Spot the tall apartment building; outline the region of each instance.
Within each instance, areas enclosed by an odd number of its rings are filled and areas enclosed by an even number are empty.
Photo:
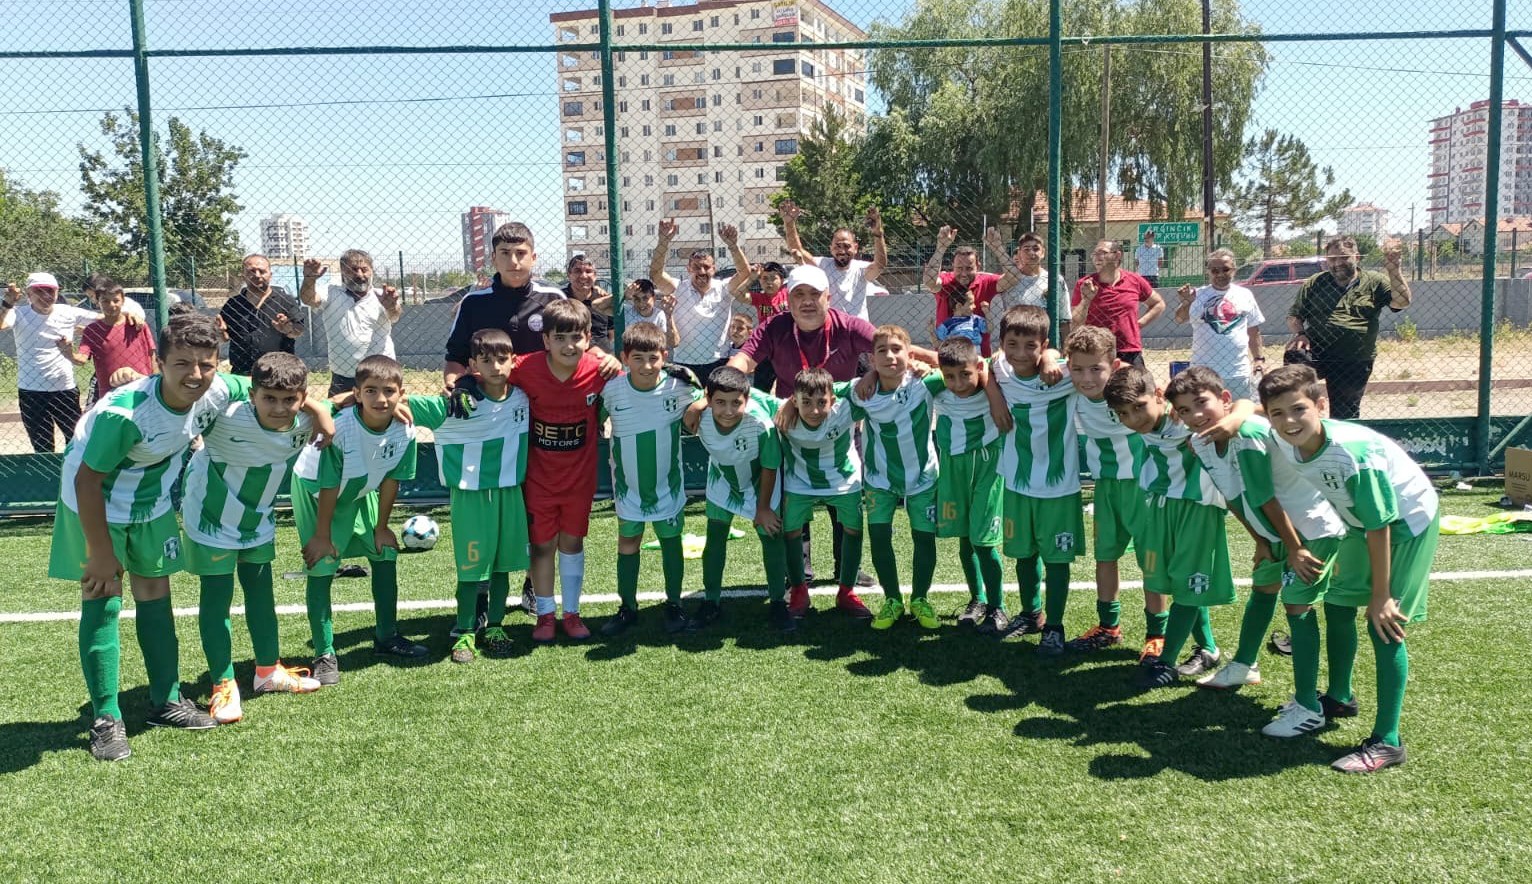
[[[305,218],[288,214],[274,214],[260,221],[261,231],[262,253],[271,259],[302,259],[309,256],[308,228]]]
[[[1483,218],[1486,187],[1487,137],[1489,101],[1476,101],[1468,109],[1456,108],[1452,114],[1432,120],[1429,135],[1432,160],[1428,180],[1428,211],[1431,226],[1447,223],[1460,223]],[[1532,105],[1513,100],[1503,101],[1498,213],[1503,216],[1532,214]]]
[[[715,234],[721,224],[735,224],[752,263],[782,258],[781,237],[767,220],[786,165],[814,121],[832,107],[858,132],[866,126],[865,58],[861,50],[813,48],[815,43],[860,40],[866,34],[819,0],[707,0],[691,5],[660,4],[613,11],[614,40],[628,43],[705,42],[758,43],[762,48],[743,52],[653,51],[619,53],[614,62],[623,255],[629,278],[641,275],[657,242],[659,221],[674,217],[681,226],[666,264],[678,270],[693,250],[712,250],[726,266],[729,250]],[[605,142],[599,53],[558,52],[566,249],[588,253],[602,272],[610,267]],[[595,42],[598,38],[597,10],[551,13],[558,43]]]
[[[1338,233],[1344,235],[1370,237],[1380,243],[1388,234],[1388,222],[1390,214],[1387,210],[1370,202],[1362,202],[1342,210],[1338,223]]]
[[[476,273],[488,266],[492,249],[491,244],[494,231],[497,227],[514,219],[510,214],[499,210],[483,206],[473,206],[467,211],[461,214],[461,222],[464,270],[470,273]]]

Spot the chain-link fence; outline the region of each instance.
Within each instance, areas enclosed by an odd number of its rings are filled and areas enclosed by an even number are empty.
[[[372,253],[375,279],[400,291],[404,312],[392,338],[417,390],[435,389],[457,299],[490,279],[489,232],[514,219],[536,232],[540,279],[563,286],[569,256],[587,254],[604,290],[647,276],[665,221],[678,225],[659,262],[680,281],[691,253],[708,252],[723,275],[734,269],[733,232],[748,264],[792,264],[780,206],[795,203],[804,252],[829,257],[837,228],[850,228],[859,260],[880,260],[866,214],[880,210],[886,248],[864,309],[873,323],[897,323],[927,344],[938,316],[930,271],[953,272],[954,261],[1013,281],[1031,267],[1017,238],[1035,232],[1067,288],[1094,270],[1097,240],[1119,242],[1124,269],[1154,275],[1167,310],[1142,329],[1147,362],[1159,374],[1192,357],[1190,323],[1175,322],[1181,285],[1203,286],[1209,247],[1227,247],[1261,311],[1264,356],[1276,363],[1289,336],[1287,314],[1303,279],[1324,271],[1325,243],[1338,232],[1355,237],[1363,271],[1385,272],[1385,254],[1397,245],[1414,300],[1406,311],[1385,310],[1361,415],[1400,436],[1422,460],[1442,468],[1487,469],[1527,407],[1532,383],[1531,282],[1512,281],[1532,271],[1532,103],[1532,61],[1505,22],[1504,4],[1443,3],[1396,13],[1347,4],[1166,0],[1156,3],[1072,2],[1058,6],[1058,69],[1051,67],[1050,6],[1046,0],[760,0],[615,4],[606,29],[596,3],[559,0],[493,8],[461,1],[338,0],[317,4],[200,0],[3,0],[8,26],[0,36],[0,185],[0,274],[10,283],[49,270],[74,302],[93,273],[110,274],[153,308],[157,245],[168,296],[213,311],[240,294],[243,255],[268,254],[275,284],[296,295],[306,257],[329,268],[319,287],[338,284],[338,256],[353,247]],[[13,500],[51,501],[57,459],[33,458],[19,407],[15,335],[0,331],[0,485]],[[147,209],[139,121],[149,111],[156,135],[161,232]],[[323,323],[310,314],[295,349],[313,365],[316,392],[329,381]],[[92,374],[88,364],[75,371],[82,392]],[[1532,20],[1518,2],[1509,21]]]

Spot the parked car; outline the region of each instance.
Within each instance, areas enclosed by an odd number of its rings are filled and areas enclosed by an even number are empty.
[[[1260,260],[1245,264],[1235,270],[1233,281],[1247,287],[1299,283],[1325,270],[1323,258],[1313,257]]]

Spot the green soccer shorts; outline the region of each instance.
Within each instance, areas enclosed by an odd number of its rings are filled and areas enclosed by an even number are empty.
[[[813,509],[822,504],[834,510],[841,525],[848,530],[861,533],[863,523],[863,501],[861,493],[857,491],[836,495],[817,496],[786,492],[784,503],[784,532],[798,531],[813,518]]]
[[[1145,493],[1135,480],[1113,479],[1098,479],[1094,487],[1093,512],[1093,543],[1095,560],[1099,562],[1116,562],[1125,555],[1135,536],[1145,511]]]
[[[1324,563],[1319,576],[1312,584],[1302,582],[1287,563],[1288,551],[1284,543],[1278,542],[1270,544],[1273,556],[1272,560],[1259,562],[1252,568],[1252,582],[1254,586],[1280,585],[1280,598],[1286,604],[1314,606],[1326,597],[1336,570],[1337,555],[1342,540],[1337,537],[1323,537],[1305,541],[1306,548]]]
[[[525,571],[529,568],[529,548],[526,511],[522,490],[518,485],[507,488],[472,490],[450,489],[450,502],[454,554],[459,582],[476,582],[489,579],[491,574]]]
[[[1227,543],[1224,509],[1184,500],[1156,497],[1146,502],[1146,513],[1138,538],[1146,591],[1172,596],[1174,603],[1190,606],[1212,606],[1232,603],[1236,597]]]
[[[1390,557],[1390,593],[1401,611],[1411,623],[1426,620],[1430,571],[1438,544],[1440,513],[1420,535],[1402,540],[1392,545]],[[1365,531],[1353,529],[1342,542],[1337,561],[1337,572],[1325,601],[1340,606],[1366,608],[1371,598],[1371,566],[1367,551]]]
[[[1002,541],[1003,484],[997,470],[999,440],[988,446],[956,456],[938,456],[939,470],[937,484],[937,533],[939,537],[959,537],[968,539],[973,545],[984,547],[998,547]]]
[[[304,572],[309,576],[334,576],[342,559],[364,557],[371,561],[395,561],[399,552],[392,548],[377,549],[374,545],[374,533],[378,523],[378,494],[373,492],[358,500],[337,505],[331,524],[331,540],[338,553],[336,557],[326,557]],[[318,521],[317,498],[299,490],[292,497],[293,514],[301,544],[306,544],[314,535]]]
[[[898,509],[903,505],[907,510],[912,531],[931,533],[936,530],[937,492],[935,486],[907,496],[868,487],[863,490],[866,513],[867,524],[891,524]]]
[[[1085,534],[1081,496],[1078,491],[1058,498],[1034,498],[1006,489],[1003,493],[1003,508],[1004,554],[1016,560],[1038,556],[1045,563],[1071,563],[1079,555]]]
[[[708,502],[705,506],[705,518],[709,521],[723,522],[731,525],[736,518],[744,519],[755,531],[759,537],[766,538],[773,536],[767,534],[754,523],[753,517],[748,519],[732,511]]]
[[[680,536],[684,528],[684,511],[669,519],[659,520],[650,522],[618,520],[619,536],[624,538],[643,537],[645,525],[653,525],[655,536],[661,539],[667,539]]]
[[[143,577],[165,577],[181,571],[183,566],[183,542],[175,512],[170,511],[150,521],[131,524],[108,524],[114,554],[127,574]],[[88,557],[86,541],[78,515],[59,501],[56,508],[48,571],[50,577],[73,581],[82,580]]]
[[[242,549],[224,549],[200,544],[188,535],[183,535],[183,554],[185,570],[189,573],[201,577],[234,575],[238,564],[270,564],[276,557],[275,542],[271,541]]]

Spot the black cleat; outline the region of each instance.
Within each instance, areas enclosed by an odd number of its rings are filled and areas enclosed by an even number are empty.
[[[335,572],[335,576],[339,578],[357,578],[369,576],[369,570],[366,566],[358,564],[347,564],[339,567]]]
[[[178,700],[153,709],[146,723],[152,727],[165,727],[192,730],[211,729],[217,727],[217,721],[188,698],[183,697]]]
[[[374,654],[410,659],[422,658],[428,654],[428,649],[424,646],[409,640],[397,633],[388,638],[374,643]]]
[[[719,621],[722,617],[722,611],[720,602],[703,600],[691,616],[692,625],[694,629],[701,629],[711,626]]]
[[[610,638],[619,636],[628,630],[637,621],[637,613],[636,609],[624,606],[620,606],[616,613],[605,622],[600,629],[600,634],[604,637]]]
[[[1359,704],[1355,699],[1344,703],[1333,698],[1327,694],[1320,694],[1319,699],[1322,713],[1328,721],[1341,718],[1357,717],[1359,711]]]
[[[1001,638],[1008,634],[1011,628],[1011,619],[1004,609],[997,606],[985,606],[983,615],[975,627],[978,634]]]
[[[1134,683],[1137,688],[1145,690],[1172,686],[1179,681],[1180,676],[1176,668],[1164,663],[1158,658],[1152,658],[1141,663],[1135,676]]]
[[[515,649],[512,641],[501,626],[487,627],[477,641],[478,647],[486,657],[493,659],[504,659],[510,657]]]
[[[1039,610],[1030,612],[1023,612],[1011,618],[1008,631],[1001,636],[1006,640],[1016,640],[1027,635],[1041,633],[1046,624],[1046,620],[1043,612]]]
[[[692,621],[688,618],[679,602],[671,602],[667,601],[663,606],[664,623],[665,631],[670,634],[676,634],[686,631],[691,631],[694,627]]]
[[[798,618],[792,617],[785,600],[774,600],[769,603],[768,620],[773,628],[784,633],[791,633],[796,631],[798,627]]]
[[[1221,652],[1217,650],[1211,651],[1199,647],[1184,661],[1175,669],[1181,677],[1193,678],[1216,669],[1221,659]]]
[[[970,601],[964,608],[957,618],[957,624],[961,627],[976,627],[985,618],[986,606],[976,599]]]
[[[1041,656],[1050,657],[1062,656],[1065,652],[1065,640],[1062,626],[1049,624],[1043,631],[1037,651]]]
[[[95,719],[90,732],[90,751],[95,759],[105,761],[114,761],[128,758],[132,753],[127,741],[125,727],[122,721],[109,715],[104,715]]]
[[[536,597],[529,580],[524,585],[520,602],[521,609],[530,616],[536,617]]]
[[[1378,737],[1369,737],[1361,743],[1357,749],[1333,762],[1331,767],[1339,772],[1354,773],[1371,773],[1389,767],[1405,763],[1407,755],[1404,745],[1394,746],[1383,743]]]
[[[339,685],[339,668],[337,655],[330,653],[313,659],[310,668],[310,675],[319,682],[322,687]]]

